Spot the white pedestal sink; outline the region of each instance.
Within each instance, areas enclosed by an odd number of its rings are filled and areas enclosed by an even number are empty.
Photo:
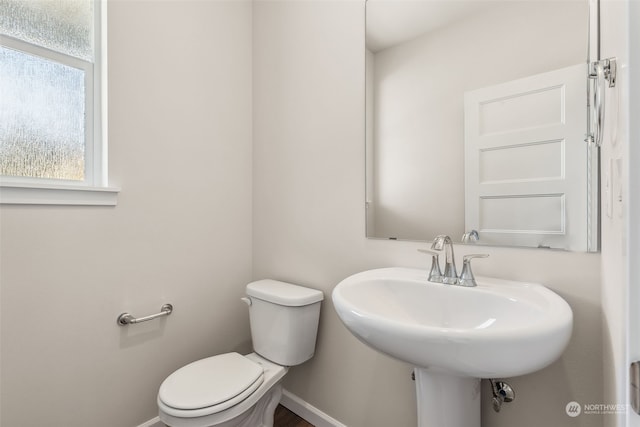
[[[428,282],[426,270],[402,268],[385,268],[358,273],[340,282],[333,291],[333,302],[339,316],[347,328],[359,339],[370,347],[415,366],[418,414],[418,427],[480,427],[480,379],[511,377],[531,373],[548,366],[561,355],[569,341],[572,328],[572,312],[568,304],[558,295],[542,285],[476,277],[478,286],[471,288]]]

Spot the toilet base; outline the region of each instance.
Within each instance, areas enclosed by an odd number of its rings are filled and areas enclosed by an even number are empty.
[[[282,392],[282,388],[281,384],[277,384],[252,407],[247,411],[230,420],[216,424],[210,424],[206,419],[210,417],[186,418],[178,418],[162,413],[159,419],[169,427],[273,427],[275,410],[281,400]]]
[[[258,402],[253,408],[249,417],[241,422],[237,427],[251,427],[255,426],[260,427],[273,427],[274,421],[274,414],[282,396],[282,385],[279,383],[273,387],[271,391],[260,400]]]

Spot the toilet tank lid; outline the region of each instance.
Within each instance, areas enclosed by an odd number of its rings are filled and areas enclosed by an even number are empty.
[[[246,293],[250,296],[273,303],[286,306],[303,306],[315,303],[323,300],[323,295],[322,291],[288,283],[270,279],[264,279],[249,283],[246,287]]]

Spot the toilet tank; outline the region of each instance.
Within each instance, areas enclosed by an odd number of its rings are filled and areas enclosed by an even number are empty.
[[[292,366],[300,364],[308,360],[314,355],[319,317],[320,305],[324,295],[321,291],[275,280],[266,279],[247,284],[246,291],[251,303],[249,307],[251,330],[254,351],[266,359],[283,366]]]

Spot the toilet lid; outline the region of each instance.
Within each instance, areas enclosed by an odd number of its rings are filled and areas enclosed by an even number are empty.
[[[260,365],[237,353],[228,353],[196,361],[179,369],[165,379],[160,388],[158,397],[166,405],[176,409],[191,410],[204,408],[219,405],[216,411],[225,409],[238,403],[243,400],[260,386],[263,381],[263,369]]]

